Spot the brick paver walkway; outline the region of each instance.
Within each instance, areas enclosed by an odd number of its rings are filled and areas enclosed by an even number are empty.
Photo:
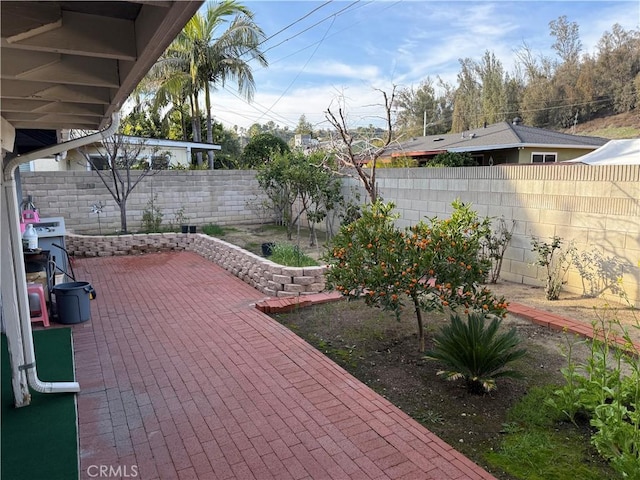
[[[121,478],[162,479],[406,479],[487,479],[494,478],[282,326],[253,307],[263,295],[197,254],[185,252],[78,260],[75,277],[92,282],[99,297],[92,302],[92,321],[73,326],[78,381],[83,389],[78,396],[81,478],[95,478],[100,466],[118,471]]]

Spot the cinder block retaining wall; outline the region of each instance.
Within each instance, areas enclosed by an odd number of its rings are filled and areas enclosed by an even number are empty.
[[[633,303],[640,304],[640,166],[599,166],[556,164],[550,165],[504,165],[489,167],[381,169],[377,172],[379,190],[385,201],[394,201],[400,214],[399,226],[409,226],[426,217],[450,215],[452,201],[458,198],[465,202],[471,202],[481,216],[503,217],[508,221],[517,220],[516,229],[502,269],[502,278],[513,282],[539,285],[541,272],[532,265],[535,260],[531,247],[531,236],[549,238],[556,234],[567,241],[574,240],[579,249],[601,248],[605,256],[617,256],[628,265],[621,273],[625,289]],[[132,194],[129,206],[132,229],[139,229],[142,212],[152,193],[158,194],[158,204],[165,215],[164,222],[171,221],[176,210],[185,205],[192,224],[199,225],[210,222],[225,225],[241,223],[259,223],[266,219],[258,206],[263,198],[252,171],[215,171],[164,171],[143,181]],[[69,229],[73,232],[98,232],[98,216],[89,212],[91,204],[101,199],[108,204],[101,218],[103,230],[114,232],[120,223],[117,208],[95,172],[42,172],[22,174],[23,193],[32,195],[43,217],[63,216]],[[571,270],[566,289],[575,293],[582,293],[582,281],[577,271]],[[347,178],[344,191],[348,193],[359,184]]]
[[[577,164],[553,164],[548,165],[504,165],[488,167],[384,169],[377,170],[379,191],[384,200],[394,202],[400,215],[398,226],[409,226],[427,217],[447,218],[452,211],[451,204],[456,198],[471,203],[480,216],[504,217],[507,222],[516,221],[514,235],[505,255],[501,278],[518,283],[540,285],[544,272],[534,265],[536,258],[531,249],[532,236],[547,240],[556,235],[568,242],[573,240],[579,251],[589,251],[593,248],[599,248],[605,256],[616,256],[627,265],[617,273],[622,277],[624,287],[630,299],[640,305],[640,165],[606,166],[594,166]],[[566,290],[578,294],[583,292],[581,275],[572,267],[567,278]]]
[[[155,206],[162,214],[162,225],[177,224],[176,215],[183,206],[190,225],[202,226],[211,223],[222,225],[257,223],[264,219],[265,213],[261,206],[265,197],[255,178],[255,172],[244,170],[196,170],[192,171],[160,171],[145,177],[132,191],[126,203],[128,230],[134,232],[142,230],[143,213],[153,198]],[[95,234],[101,229],[105,234],[120,231],[120,210],[113,198],[96,173],[91,171],[65,171],[61,172],[20,172],[23,197],[32,195],[34,204],[39,208],[41,217],[64,217],[67,230],[73,233]],[[92,212],[91,206],[101,201],[104,207],[100,216]],[[132,171],[133,179],[137,178],[137,172]]]
[[[218,264],[245,282],[267,295],[280,297],[312,294],[321,292],[325,289],[324,276],[327,267],[322,266],[310,267],[286,267],[254,254],[234,245],[203,234],[190,234],[164,233],[162,234],[143,234],[112,236],[85,236],[70,234],[66,236],[66,247],[70,254],[79,257],[129,255],[165,251],[179,251],[188,250],[193,251],[205,258]]]

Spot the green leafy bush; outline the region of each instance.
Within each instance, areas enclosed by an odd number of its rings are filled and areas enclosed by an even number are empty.
[[[568,367],[562,370],[566,383],[562,388],[558,389],[547,399],[546,403],[565,415],[574,423],[577,416],[586,417],[594,429],[591,439],[599,454],[611,463],[612,467],[628,479],[640,479],[640,395],[640,352],[634,344],[626,329],[622,329],[625,342],[625,349],[611,347],[613,331],[612,326],[622,327],[617,319],[606,321],[604,315],[600,315],[597,322],[594,322],[594,339],[591,343],[590,355],[585,362],[576,362],[571,356],[571,348],[568,357]],[[636,318],[636,323],[630,328],[640,328],[640,324]]]
[[[318,264],[315,260],[299,251],[297,246],[285,243],[275,243],[271,248],[272,253],[270,260],[281,265],[298,267],[313,266],[317,266]]]
[[[485,315],[478,313],[471,313],[464,322],[458,315],[452,315],[450,324],[445,326],[434,337],[435,348],[427,353],[427,358],[438,360],[444,363],[449,369],[438,372],[449,380],[465,379],[469,393],[481,394],[486,391],[490,391],[496,388],[495,379],[499,377],[519,377],[518,372],[504,368],[510,363],[526,355],[526,350],[517,348],[520,342],[516,332],[515,328],[503,333],[499,332],[501,320],[495,316],[488,325],[485,325]]]
[[[160,232],[162,221],[163,215],[161,211],[157,205],[156,206],[157,195],[154,195],[148,202],[146,207],[143,212],[142,219],[142,225],[144,233],[153,233]]]
[[[491,262],[491,267],[488,273],[488,283],[496,284],[499,278],[503,262],[504,255],[513,235],[516,224],[516,220],[512,220],[511,226],[507,228],[507,223],[503,216],[497,220],[496,228],[490,230],[486,233],[482,243],[482,256]]]
[[[218,237],[223,236],[225,233],[225,229],[222,227],[216,224],[210,224],[204,225],[202,228],[203,233],[207,234],[206,235]]]
[[[558,300],[560,295],[566,274],[571,264],[571,257],[575,251],[575,247],[571,244],[565,249],[562,247],[563,241],[559,236],[553,236],[550,242],[545,242],[534,237],[531,241],[532,249],[537,255],[536,265],[545,268],[545,292],[547,300]]]
[[[443,153],[437,154],[429,164],[431,166],[454,167],[477,166],[477,162],[473,159],[470,153],[466,152],[447,152]]]

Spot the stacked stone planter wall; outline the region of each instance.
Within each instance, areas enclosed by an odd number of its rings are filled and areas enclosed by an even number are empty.
[[[306,267],[285,267],[222,240],[202,234],[162,233],[164,234],[144,234],[113,236],[92,236],[66,235],[66,247],[70,254],[79,257],[111,256],[118,255],[134,255],[144,253],[187,250],[192,251],[217,264],[250,285],[267,295],[280,297],[304,295],[322,292],[325,287],[324,275],[326,266]]]
[[[179,251],[188,250],[190,245],[193,241],[193,236],[175,233],[153,233],[149,234],[115,235],[110,236],[88,235],[79,235],[69,234],[65,236],[66,248],[70,255],[77,257],[86,257],[128,255],[166,251]]]

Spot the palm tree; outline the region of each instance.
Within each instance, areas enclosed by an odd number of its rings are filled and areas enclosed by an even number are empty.
[[[209,4],[204,14],[198,13],[192,18],[149,73],[149,84],[157,88],[158,105],[175,104],[188,99],[191,107],[194,141],[202,141],[200,125],[201,112],[199,101],[199,94],[204,91],[206,116],[207,142],[213,143],[213,136],[211,102],[211,90],[217,85],[224,86],[229,79],[237,83],[239,93],[251,102],[256,88],[250,63],[254,59],[262,66],[267,66],[268,62],[259,47],[264,35],[253,19],[253,12],[234,0],[225,0],[221,2]],[[213,150],[208,153],[209,167],[213,168]],[[202,165],[202,155],[198,156],[198,164]]]

